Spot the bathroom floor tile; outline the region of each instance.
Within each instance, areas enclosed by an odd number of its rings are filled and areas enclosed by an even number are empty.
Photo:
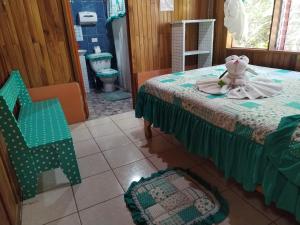
[[[131,118],[135,118],[135,111],[131,110],[131,111],[124,113],[114,115],[110,117],[113,121],[117,121],[119,120]]]
[[[228,183],[224,180],[220,179],[220,178],[213,175],[210,171],[203,167],[198,165],[197,165],[192,168],[191,167],[191,171],[197,175],[202,178],[210,184],[218,189],[219,192],[222,192],[229,189],[230,187],[230,183]]]
[[[140,119],[134,118],[126,118],[124,119],[123,119],[115,121],[115,122],[117,125],[118,126],[123,130],[131,129],[134,128],[139,127],[143,127],[144,125],[144,121]]]
[[[230,214],[229,215],[230,225],[244,225],[249,224],[262,225],[268,225],[272,222],[270,220],[254,208],[252,207],[243,200],[237,196],[234,192],[233,192],[229,190],[222,193],[223,197],[228,201],[229,205],[229,210]]]
[[[67,216],[63,218],[46,224],[47,225],[81,225],[81,224],[78,213],[74,213],[76,214],[73,214],[69,216]]]
[[[120,167],[115,169],[114,172],[119,181],[124,189],[127,190],[131,183],[135,181],[139,181],[142,177],[148,177],[153,173],[157,171],[151,163],[151,162],[145,159]]]
[[[168,151],[172,151],[176,149],[177,147],[174,145],[168,142],[161,136],[156,136],[151,139],[145,139],[136,143],[136,144],[144,155],[147,157],[153,156],[161,152]]]
[[[162,134],[163,137],[169,142],[179,147],[184,147],[183,144],[178,141],[173,135],[167,134]]]
[[[87,93],[87,97],[90,115],[89,119],[93,119],[106,116],[113,116],[118,114],[122,114],[133,110],[132,98],[122,100],[113,102],[105,100],[104,97],[104,93],[98,90],[92,89],[91,89],[90,93]]]
[[[114,148],[131,143],[131,142],[127,136],[121,133],[116,133],[118,134],[114,134],[102,137],[95,138],[96,141],[102,151],[110,150],[110,149]]]
[[[102,154],[103,153],[99,153],[97,154],[91,155],[78,159],[78,163],[82,179],[83,178],[84,178],[104,172],[110,170],[110,168],[108,164]]]
[[[82,225],[103,225],[134,225],[130,212],[127,208],[124,199],[123,195],[122,195],[106,202],[99,204],[85,210],[81,211],[80,212],[80,216],[82,221]]]
[[[144,156],[138,149],[134,144],[129,144],[127,145],[119,146],[119,147],[106,151],[103,152],[104,155],[108,162],[112,168],[115,168],[134,162],[144,158]]]
[[[77,158],[80,158],[89,155],[101,152],[97,144],[94,140],[95,139],[88,139],[90,140],[82,141],[78,142],[74,144],[76,154]]]
[[[73,186],[75,197],[77,204],[79,210],[81,210],[94,205],[100,203],[118,196],[123,194],[123,190],[112,171],[108,171],[98,175],[92,176],[82,180],[82,183],[77,185]]]
[[[101,137],[114,134],[116,133],[120,133],[121,132],[117,126],[112,122],[108,123],[107,123],[91,127],[89,127],[89,129],[94,138],[95,137]]]
[[[271,220],[273,221],[279,219],[281,215],[281,211],[273,206],[269,206],[265,205],[263,195],[257,192],[247,192],[243,190],[241,185],[237,184],[231,186],[233,192],[234,192],[241,197],[247,202],[254,207]]]
[[[148,159],[152,162],[157,169],[162,170],[168,168],[176,167],[180,167],[185,169],[192,168],[195,164],[196,163],[192,160],[185,154],[181,152],[177,151],[174,151],[170,152],[165,152],[157,153],[157,155],[149,157]]]
[[[23,202],[22,219],[22,225],[42,225],[49,222],[63,217],[74,213],[77,211],[76,206],[71,187],[64,187],[42,193],[36,196],[36,198],[27,200]]]
[[[73,124],[68,127],[72,130],[70,131],[77,131],[78,130],[87,128],[84,122],[81,123]]]
[[[144,132],[144,128],[142,127],[136,127],[138,128],[127,129],[129,130],[124,130],[124,133],[128,136],[131,141],[136,142],[144,141],[146,138]],[[152,130],[152,137],[154,137],[158,135],[158,134],[153,128]]]
[[[65,187],[70,186],[69,180],[68,180],[66,176],[60,168],[56,168],[58,169],[51,170],[41,173],[39,177],[38,178],[38,192],[41,193],[47,191],[56,189],[60,187]]]
[[[275,222],[276,224],[277,225],[299,225],[299,224],[296,220],[294,216],[287,213],[283,213],[286,215],[283,216]]]
[[[74,144],[75,143],[82,141],[88,140],[92,138],[90,131],[86,128],[83,128],[78,130],[72,131],[72,136]]]
[[[93,127],[95,126],[104,124],[112,122],[110,121],[112,120],[108,117],[102,117],[92,120],[86,121],[85,124],[87,127]]]

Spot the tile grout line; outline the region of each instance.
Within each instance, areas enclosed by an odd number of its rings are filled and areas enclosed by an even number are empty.
[[[122,134],[123,134],[129,139],[130,143],[127,144],[131,144],[135,145],[142,154],[143,154],[144,158],[127,164],[117,167],[113,169],[108,162],[103,152],[108,151],[114,149],[108,149],[104,151],[102,151],[95,138],[91,133],[91,135],[93,139],[96,143],[104,157],[112,171],[117,180],[119,184],[122,188],[125,194],[125,190],[118,179],[115,173],[114,174],[114,170],[119,168],[125,166],[147,159],[147,160],[155,169],[159,170],[149,158],[150,158],[154,156],[146,156],[140,149],[136,142],[135,142],[129,138],[129,137],[120,126],[116,123],[118,121],[112,120],[110,117],[111,122],[112,122],[118,127]],[[269,220],[271,225],[274,222],[278,221],[281,217],[277,218],[278,219],[273,220],[243,198],[236,193],[232,188],[233,187],[228,187],[228,189],[223,191],[232,191],[237,197],[248,205],[260,214]],[[174,145],[174,147],[178,147],[171,141],[168,138],[164,137],[164,135],[157,132],[159,134],[156,136],[160,136],[170,144]],[[140,126],[136,126],[134,127],[126,129],[128,130],[133,129],[138,127]],[[207,160],[209,159],[204,159],[204,164],[208,164]],[[88,126],[86,126],[89,131],[90,133],[90,130]],[[95,204],[97,205],[103,203],[102,201],[101,203]],[[148,140],[146,138],[141,141],[146,140]],[[105,171],[101,173],[108,172],[106,171]],[[202,165],[198,164],[196,164],[200,166]],[[113,197],[115,198],[119,197],[118,195],[117,197]],[[97,154],[99,153],[95,153],[93,154]],[[93,176],[97,175],[95,174],[96,175],[91,175]],[[218,178],[215,176],[214,176],[214,177]]]
[[[75,195],[74,190],[72,185],[71,188],[74,200],[76,206],[77,212],[79,219],[81,225],[83,225],[81,217],[79,213],[78,205]]]
[[[120,194],[120,195],[115,196],[106,200],[93,204],[85,208],[79,210],[78,213],[80,216],[80,212],[87,210],[98,205],[101,205],[117,198],[120,198],[118,197],[124,196],[124,194]]]
[[[121,184],[120,180],[118,179],[113,169],[107,159],[103,153],[102,154],[106,162],[110,168],[110,169],[115,177],[118,183],[122,189],[123,191],[123,195],[125,192],[125,190]],[[96,140],[94,136],[92,135],[93,140],[97,143],[96,144],[102,153],[102,150]],[[114,123],[111,119],[110,117],[109,119]],[[88,129],[89,131],[89,128]]]
[[[54,222],[61,220],[72,215],[78,214],[79,216],[79,211],[77,211],[66,215],[53,220],[51,220],[47,222],[42,224],[43,225],[47,225]],[[80,224],[82,225],[81,221],[80,219]]]
[[[120,128],[116,122],[117,121],[112,121],[114,122],[116,126],[118,126],[123,134],[133,143],[142,154],[145,158],[144,157],[144,161],[146,159],[149,163],[150,161],[150,163],[154,168],[155,169],[158,171],[159,171],[159,168],[155,166],[153,162],[150,160],[149,161],[150,156],[147,157],[142,151],[141,151],[139,146],[137,146],[136,142],[132,141],[126,134],[123,130],[123,129]],[[142,140],[147,140],[147,138],[146,138]],[[160,134],[157,135],[160,136]],[[153,139],[153,137],[150,138]]]
[[[260,214],[266,218],[270,221],[270,223],[274,222],[274,221],[258,209],[247,201],[247,200],[240,196],[232,189],[229,190],[232,191],[239,199],[243,201],[252,208]]]
[[[100,151],[98,152],[89,154],[85,156],[82,156],[79,158],[76,159],[82,159],[91,156],[99,154],[102,154],[110,168],[109,170],[102,171],[86,177],[81,179],[84,179],[82,180],[95,176],[100,175],[111,170],[113,171],[122,167],[130,165],[143,160],[147,160],[154,168],[154,169],[159,170],[159,168],[155,166],[151,160],[148,159],[154,156],[150,155],[152,156],[147,156],[142,152],[137,144],[131,140],[126,136],[130,142],[126,144],[118,146],[119,147],[125,146],[131,144],[133,144],[141,153],[144,157],[144,158],[122,165],[119,166],[115,168],[112,168],[106,158],[104,154],[103,154],[104,152],[114,150],[114,148],[112,148],[102,151],[98,143],[94,137],[92,136],[93,137],[87,140],[93,140],[99,149]],[[174,147],[176,147],[174,144],[170,143],[168,143],[174,145]],[[125,134],[123,131],[122,133],[125,135]],[[161,152],[165,152],[167,151],[163,151]],[[97,136],[96,138],[98,138]]]

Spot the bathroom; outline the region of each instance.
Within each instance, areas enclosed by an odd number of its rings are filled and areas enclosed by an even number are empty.
[[[72,8],[72,13],[74,24],[74,29],[78,47],[82,72],[89,110],[89,119],[90,119],[122,113],[132,110],[131,81],[131,75],[130,70],[127,31],[125,1],[115,0],[94,0],[90,1],[82,0],[70,0]]]

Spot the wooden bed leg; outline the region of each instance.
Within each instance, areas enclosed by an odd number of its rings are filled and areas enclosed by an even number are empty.
[[[144,121],[144,127],[145,137],[148,139],[152,138],[152,134],[151,125],[152,125],[149,121],[145,120]]]

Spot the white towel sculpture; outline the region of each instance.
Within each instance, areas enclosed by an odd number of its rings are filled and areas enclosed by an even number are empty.
[[[226,58],[226,66],[228,74],[224,76],[219,79],[213,78],[208,80],[202,81],[198,81],[196,84],[198,89],[206,93],[213,94],[217,95],[226,94],[228,98],[237,99],[243,99],[247,98],[250,99],[265,98],[274,96],[279,94],[282,90],[282,86],[273,82],[273,81],[261,75],[257,75],[254,71],[249,68],[248,69],[249,59],[247,56],[238,56],[234,55]],[[246,70],[258,76],[250,79],[246,74]]]

